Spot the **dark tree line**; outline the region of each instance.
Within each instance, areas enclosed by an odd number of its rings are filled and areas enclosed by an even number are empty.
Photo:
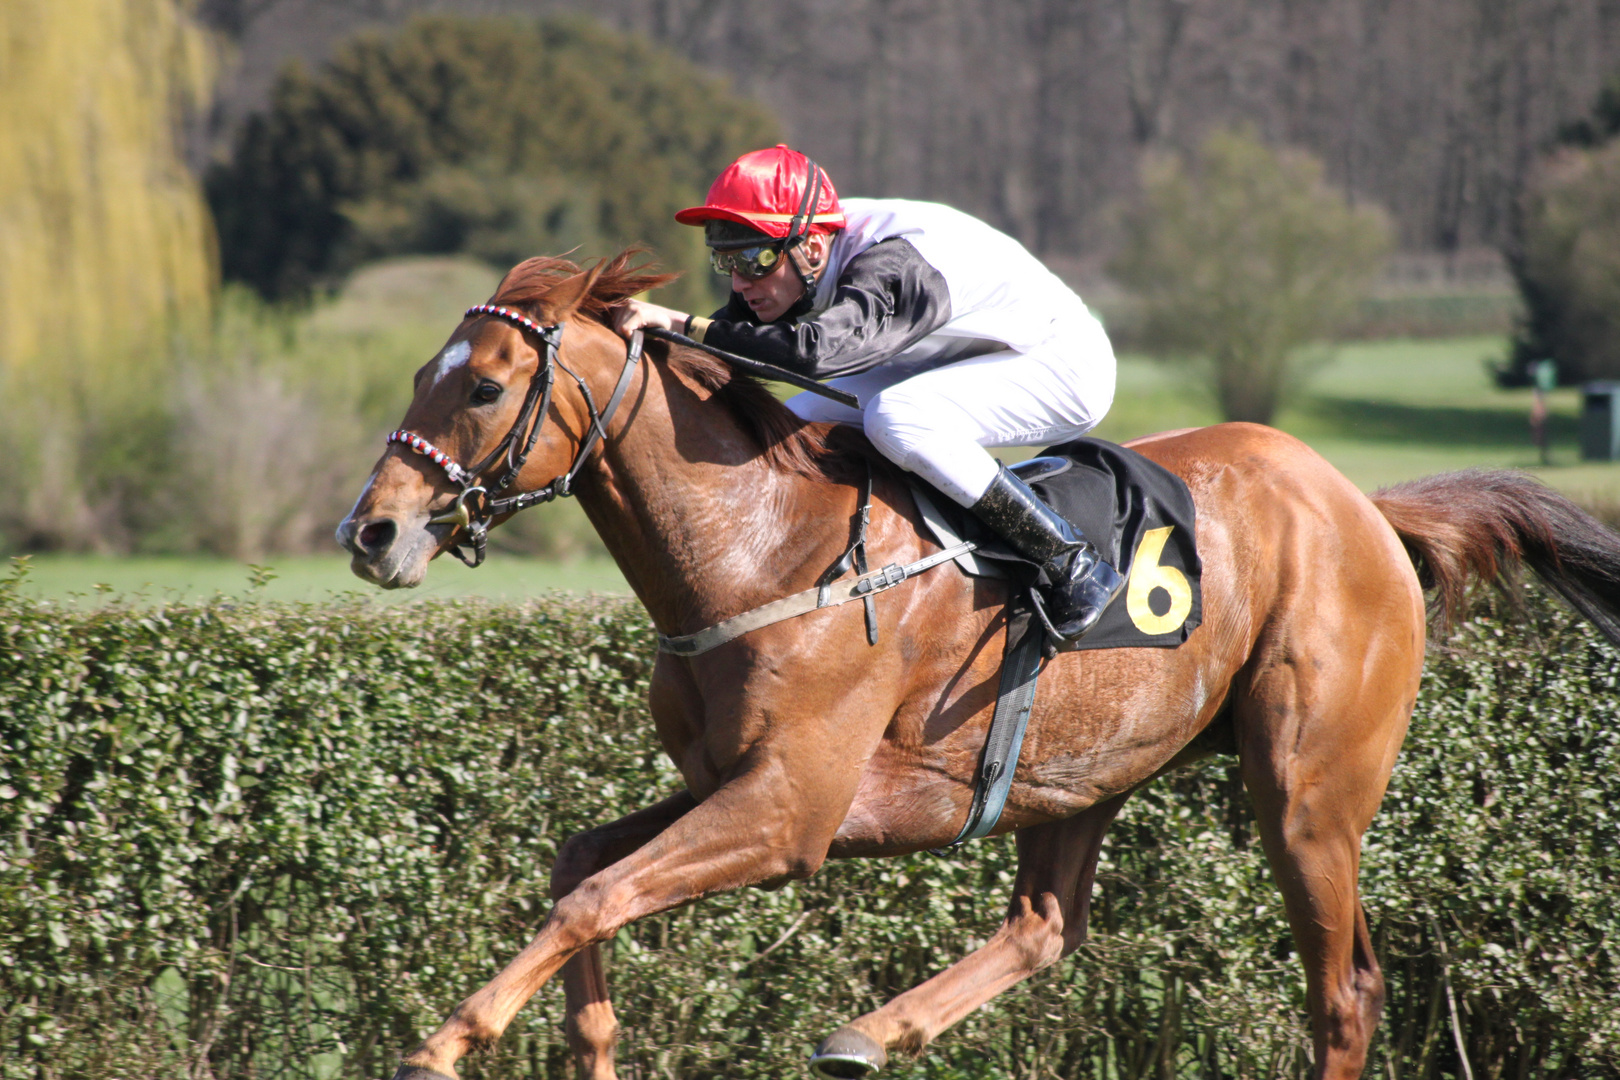
[[[1557,149],[1541,160],[1529,176],[1519,203],[1514,235],[1506,250],[1525,305],[1525,316],[1516,339],[1510,364],[1497,375],[1504,385],[1526,385],[1532,380],[1531,366],[1544,359],[1554,360],[1561,383],[1620,378],[1620,78],[1617,74],[1600,95],[1590,115],[1563,128]]]
[[[672,221],[675,211],[700,199],[708,180],[738,153],[774,138],[774,124],[758,105],[745,102],[678,56],[574,16],[543,19],[420,17],[393,33],[356,34],[317,74],[293,65],[278,80],[269,110],[251,116],[237,134],[231,160],[209,170],[207,188],[219,231],[223,273],[273,298],[300,297],[365,262],[393,254],[466,252],[505,268],[534,253],[581,249],[595,255],[635,242],[649,243],[675,264],[702,264],[700,236]],[[710,302],[705,278],[681,283],[693,303]]]
[[[1330,181],[1391,211],[1405,247],[1444,250],[1508,242],[1515,195],[1534,161],[1561,127],[1587,112],[1602,82],[1620,66],[1620,0],[999,0],[811,0],[790,4],[717,0],[206,0],[204,13],[241,43],[241,63],[218,120],[225,129],[266,99],[271,74],[285,56],[323,57],[346,29],[397,21],[423,9],[479,13],[578,9],[673,47],[774,109],[792,140],[824,164],[847,193],[919,196],[949,201],[986,216],[1049,256],[1091,250],[1108,238],[1109,206],[1134,189],[1138,156],[1145,147],[1191,148],[1213,127],[1246,120],[1271,142],[1301,145],[1326,161]]]

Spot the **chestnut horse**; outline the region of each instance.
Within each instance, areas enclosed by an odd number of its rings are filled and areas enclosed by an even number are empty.
[[[1186,480],[1197,506],[1204,621],[1180,648],[1126,648],[1059,655],[1046,666],[998,833],[1015,832],[1019,869],[1004,924],[981,949],[829,1036],[811,1063],[824,1076],[865,1076],[894,1052],[913,1054],[982,1003],[1074,950],[1086,935],[1089,898],[1103,834],[1130,794],[1155,776],[1215,752],[1236,753],[1305,971],[1316,1076],[1343,1079],[1361,1074],[1385,991],[1357,890],[1360,839],[1381,801],[1417,695],[1425,648],[1425,587],[1442,613],[1475,579],[1502,583],[1521,561],[1620,641],[1620,540],[1559,495],[1519,474],[1477,471],[1444,475],[1365,496],[1302,442],[1260,425],[1228,424],[1137,439],[1131,446]],[[685,791],[567,841],[551,875],[552,912],[530,945],[405,1059],[395,1080],[453,1077],[456,1060],[499,1037],[523,1004],[559,970],[565,981],[568,1037],[586,1077],[612,1078],[615,1023],[598,946],[630,922],[718,892],[808,877],[827,859],[908,854],[949,844],[967,816],[1002,664],[1007,585],[942,566],[877,599],[880,644],[869,647],[860,604],[832,607],[754,631],[697,657],[657,656],[649,698],[658,738],[685,778]],[[869,544],[873,565],[911,562],[940,549],[924,533],[905,479],[852,433],[797,420],[760,385],[701,353],[657,344],[626,374],[626,343],[604,323],[613,304],[669,279],[631,265],[629,251],[587,273],[560,259],[530,259],[507,274],[492,302],[562,331],[555,388],[537,412],[535,442],[512,490],[537,490],[576,465],[571,487],[660,632],[681,636],[812,585],[845,549],[868,461],[876,474]],[[391,443],[338,534],[358,575],[386,588],[415,586],[462,530],[446,518],[461,494],[444,464],[482,462],[518,424],[527,390],[546,370],[547,342],[517,318],[473,312],[420,372],[403,428],[444,453],[441,460]],[[589,417],[619,388],[623,401],[598,435]]]

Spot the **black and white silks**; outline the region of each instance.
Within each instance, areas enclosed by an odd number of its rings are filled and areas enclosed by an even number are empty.
[[[737,293],[704,330],[705,343],[793,370],[857,393],[867,405],[863,414],[829,403],[794,398],[789,405],[806,418],[863,424],[875,445],[900,466],[919,473],[966,506],[977,500],[995,475],[995,463],[981,447],[1037,444],[1072,439],[1095,425],[1112,402],[1115,363],[1105,335],[1075,294],[1017,241],[971,216],[943,205],[905,200],[847,199],[843,204],[848,226],[835,235],[814,301],[774,323],[761,324]]]

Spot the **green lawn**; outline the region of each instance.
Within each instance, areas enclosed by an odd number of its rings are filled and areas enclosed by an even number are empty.
[[[1307,441],[1364,490],[1432,473],[1481,465],[1526,468],[1574,498],[1614,511],[1620,508],[1620,463],[1580,463],[1575,440],[1580,393],[1567,388],[1550,395],[1552,466],[1542,467],[1528,437],[1529,390],[1502,391],[1489,379],[1484,362],[1504,356],[1507,343],[1498,337],[1431,341],[1386,341],[1343,345],[1315,375],[1297,401],[1277,418],[1278,426]],[[385,593],[362,583],[347,572],[347,561],[335,551],[329,555],[269,559],[276,576],[258,594],[273,600],[322,600],[334,594],[360,593],[379,603],[410,603],[426,598],[473,596],[518,599],[550,591],[628,593],[617,567],[605,559],[556,564],[493,552],[485,566],[474,572],[449,559],[438,560],[420,589]],[[26,588],[36,595],[95,603],[105,602],[94,586],[110,585],[110,594],[144,598],[147,602],[247,595],[251,571],[243,564],[221,559],[36,556]],[[1160,430],[1217,422],[1217,412],[1181,371],[1135,355],[1122,357],[1116,404],[1096,434],[1116,441]]]
[[[1529,439],[1530,390],[1498,390],[1484,365],[1505,355],[1506,342],[1498,337],[1431,341],[1384,341],[1342,345],[1307,385],[1294,404],[1277,416],[1277,426],[1305,440],[1364,490],[1433,473],[1475,466],[1524,467],[1571,496],[1596,504],[1620,504],[1620,463],[1582,463],[1576,444],[1580,391],[1562,388],[1549,396],[1552,466],[1542,467]],[[1215,407],[1179,369],[1130,355],[1121,358],[1115,405],[1096,434],[1119,440],[1155,431],[1217,422]]]

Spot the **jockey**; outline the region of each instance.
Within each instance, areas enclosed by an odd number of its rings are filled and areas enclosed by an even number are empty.
[[[786,402],[801,419],[859,424],[877,449],[903,469],[916,473],[974,514],[1019,553],[1042,567],[1042,598],[1051,624],[1064,639],[1075,640],[1092,627],[1124,583],[1087,539],[984,448],[1070,441],[1097,425],[1113,401],[1116,365],[1108,337],[1080,299],[1017,241],[963,212],[935,203],[894,199],[839,199],[828,175],[804,155],[781,145],[741,156],[714,181],[704,205],[682,210],[675,220],[704,228],[715,272],[731,276],[730,303],[707,319],[632,299],[616,313],[615,328],[627,336],[639,327],[670,329],[721,349],[799,372],[856,395],[864,404],[859,411],[807,393]]]

